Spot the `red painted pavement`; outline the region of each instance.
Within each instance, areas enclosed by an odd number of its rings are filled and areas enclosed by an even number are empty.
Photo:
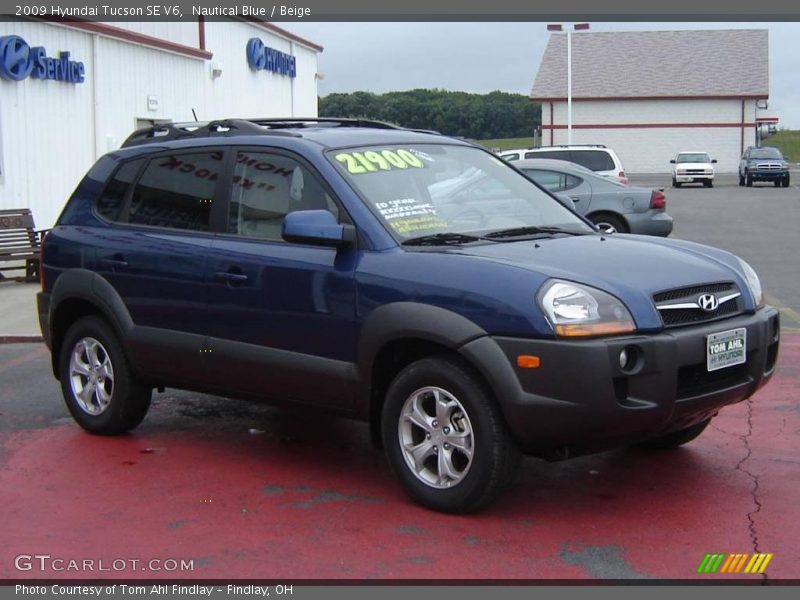
[[[121,558],[194,559],[194,571],[179,573],[182,578],[561,578],[622,577],[691,578],[706,552],[740,553],[757,551],[775,553],[766,573],[771,578],[800,578],[800,336],[784,336],[778,371],[771,384],[746,403],[724,409],[708,431],[686,448],[661,453],[621,450],[559,463],[525,461],[518,484],[497,504],[480,515],[457,517],[428,512],[409,503],[391,476],[382,454],[370,448],[366,427],[345,421],[275,412],[268,418],[214,413],[186,416],[175,413],[168,400],[158,401],[145,423],[129,437],[104,438],[87,435],[71,422],[1,435],[0,459],[0,578],[115,576],[168,577],[178,573],[157,572],[85,573],[70,571],[16,571],[13,562],[18,554],[49,554],[53,557],[110,561]],[[730,576],[704,575],[711,580]]]

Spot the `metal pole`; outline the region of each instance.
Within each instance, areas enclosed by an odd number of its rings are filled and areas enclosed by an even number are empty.
[[[567,76],[568,78],[567,87],[567,144],[572,146],[572,61],[571,38],[571,28],[567,27],[567,59],[568,63],[567,68]]]

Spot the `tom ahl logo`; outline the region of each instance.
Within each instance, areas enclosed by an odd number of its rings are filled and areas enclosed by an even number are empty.
[[[0,37],[0,78],[17,82],[22,81],[30,76],[37,79],[45,79],[54,80],[77,84],[85,82],[85,63],[71,60],[69,52],[60,52],[59,58],[48,57],[43,47],[30,47],[24,39],[15,35]]]

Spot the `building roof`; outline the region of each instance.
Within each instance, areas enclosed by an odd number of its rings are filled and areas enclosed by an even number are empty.
[[[768,98],[769,92],[768,30],[707,30],[628,32],[596,32],[576,33],[572,34],[573,98],[597,99],[644,98],[744,97]],[[531,92],[531,99],[538,101],[567,99],[567,43],[566,34],[551,34]]]

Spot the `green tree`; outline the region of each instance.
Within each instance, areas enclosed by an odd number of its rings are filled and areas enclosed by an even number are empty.
[[[414,89],[407,91],[399,91],[377,94],[361,91],[349,93],[333,93],[319,99],[319,113],[321,117],[340,117],[363,118],[385,121],[409,128],[435,130],[447,135],[476,139],[529,137],[541,125],[541,106],[530,102],[525,95],[496,91],[486,94],[480,94],[434,89]]]

